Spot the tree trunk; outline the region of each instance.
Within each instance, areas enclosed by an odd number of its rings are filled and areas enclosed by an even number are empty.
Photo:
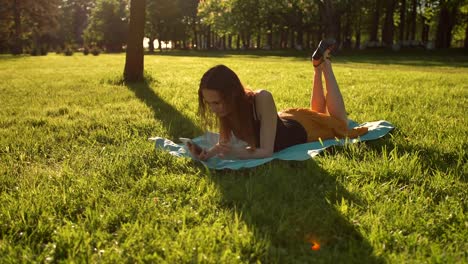
[[[357,23],[355,23],[355,36],[356,40],[354,48],[356,49],[360,49],[361,45],[361,30],[362,20],[361,7],[358,7]]]
[[[278,41],[279,47],[280,49],[284,49],[284,36],[285,32],[284,34],[285,30],[284,29],[280,29],[280,31],[278,35],[278,37],[279,43]]]
[[[421,15],[421,40],[425,45],[428,41],[429,35],[429,25],[426,24],[426,20],[424,16]]]
[[[323,1],[319,1],[319,8],[321,15],[321,21],[322,19],[324,26],[325,24],[325,37],[336,38],[338,38],[337,40],[339,40],[339,17],[338,17],[335,9],[332,0],[321,0]]]
[[[356,39],[355,48],[358,49],[361,47],[361,31],[360,26],[356,31],[356,36],[355,34]]]
[[[394,20],[393,15],[395,7],[395,0],[387,0],[387,2],[385,20],[382,32],[382,41],[386,47],[390,47],[393,45],[394,25]]]
[[[232,50],[232,36],[233,35],[229,34],[228,39],[228,49],[231,50]]]
[[[17,0],[14,0],[13,5],[14,26],[15,31],[14,42],[13,46],[11,51],[13,55],[17,55],[22,54],[23,50],[22,35],[21,12],[21,11]]]
[[[256,42],[257,49],[260,49],[261,47],[261,30],[259,29],[257,33],[257,37]]]
[[[210,49],[212,44],[211,41],[211,26],[208,26],[206,30],[207,35],[206,38],[206,49]]]
[[[155,38],[154,37],[150,37],[149,40],[148,44],[148,48],[150,53],[154,53],[154,42]]]
[[[306,34],[306,39],[305,48],[308,50],[312,49],[311,48],[310,44],[311,38],[311,34],[312,33],[308,32]]]
[[[468,22],[466,25],[465,32],[464,47],[466,49],[468,49]]]
[[[296,37],[294,35],[295,31],[294,33],[294,29],[291,28],[290,33],[291,31],[290,40],[289,38],[290,42],[289,48],[294,49]]]
[[[449,48],[451,44],[452,36],[452,31],[454,24],[456,14],[457,10],[457,7],[450,7],[445,1],[441,5],[441,9],[439,15],[439,22],[437,26],[436,39],[436,48]]]
[[[212,31],[211,33],[212,39],[211,44],[212,42],[212,49],[219,49],[220,43],[219,44],[219,39],[217,34],[214,34],[216,33]]]
[[[416,29],[417,9],[417,1],[415,0],[413,0],[412,3],[411,19],[409,25],[410,23],[410,33],[409,40],[415,40]]]
[[[324,30],[322,26],[319,26],[319,28],[316,32],[316,41],[313,46],[315,46],[313,47],[317,46],[322,39],[324,34],[323,33]]]
[[[427,43],[429,40],[429,36],[430,26],[423,21],[422,31],[421,34],[422,34],[421,38],[422,42]]]
[[[296,39],[296,46],[300,49],[302,50],[303,48],[304,27],[303,24],[303,13],[300,9],[299,11],[297,21],[296,30],[297,34]]]
[[[271,22],[269,22],[268,27],[268,31],[267,38],[268,46],[271,48],[269,49],[273,49],[273,23]]]
[[[126,55],[126,59],[124,71],[124,80],[127,82],[136,82],[143,81],[144,77],[144,61],[143,40],[144,36],[145,14],[145,0],[131,0],[130,13],[130,21],[128,33]]]
[[[196,26],[195,21],[196,18],[193,18],[193,24],[192,28],[193,34],[192,44],[192,48],[194,48],[198,50],[199,48],[198,37],[197,30]]]
[[[346,49],[350,49],[351,47],[351,36],[352,38],[351,30],[352,20],[351,16],[351,12],[350,12],[346,14],[346,22],[344,26],[343,35],[342,37],[343,41],[343,48]]]
[[[378,40],[378,34],[379,24],[381,5],[382,0],[376,0],[375,3],[375,8],[371,25],[370,34],[370,41],[375,42],[379,41]]]
[[[399,34],[399,40],[401,44],[404,40],[405,26],[406,20],[405,22],[406,16],[406,0],[401,0],[400,13],[400,17]]]

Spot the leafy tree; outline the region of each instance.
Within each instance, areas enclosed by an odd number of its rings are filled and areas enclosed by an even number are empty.
[[[186,36],[191,36],[192,42],[192,47],[195,45],[197,37],[198,32],[197,27],[199,24],[199,19],[197,15],[199,3],[200,3],[200,0],[182,0],[184,1],[179,1],[179,5],[181,9],[182,18],[182,22],[185,26],[185,30]],[[184,47],[186,47],[186,44],[184,44]]]
[[[179,8],[178,1],[170,0],[148,0],[147,10],[148,20],[146,24],[146,31],[148,36],[151,41],[157,38],[159,42],[159,47],[162,51],[162,41],[169,41],[178,39],[181,35],[176,35],[178,31],[182,31],[181,28],[182,19],[181,12]]]
[[[42,52],[46,52],[51,39],[57,28],[57,21],[59,0],[0,0],[0,12],[2,16],[2,26],[0,26],[0,31],[3,36],[8,36],[8,39],[2,39],[2,46],[9,46],[12,54],[21,54],[25,45],[31,45],[35,49],[42,49]]]
[[[231,0],[230,13],[232,16],[232,24],[234,31],[238,33],[242,42],[244,48],[249,48],[251,44],[251,38],[253,33],[260,28],[260,20],[261,20],[259,11],[260,7],[259,5],[259,1],[255,0]]]
[[[440,5],[436,35],[436,41],[435,43],[437,48],[448,48],[450,47],[453,35],[453,29],[456,24],[457,20],[457,16],[459,13],[459,8],[464,4],[466,4],[465,0],[450,0],[452,1],[445,0],[441,0]]]
[[[390,47],[393,45],[394,31],[394,14],[395,10],[396,2],[395,0],[386,0],[385,13],[385,17],[384,24],[382,32],[382,42],[383,42],[385,46]]]
[[[467,49],[468,49],[468,1],[466,1],[464,2],[459,10],[461,15],[459,20],[460,24],[459,25],[462,31],[464,26],[464,48]]]
[[[177,46],[186,47],[189,36],[196,39],[198,19],[197,14],[198,0],[148,0],[147,5],[147,16],[148,18],[145,27],[146,35],[150,40],[150,51],[155,48],[151,45],[154,40],[158,39],[160,48],[162,51],[162,41],[170,41]],[[182,45],[178,44],[183,41]]]
[[[259,0],[260,6],[260,11],[259,15],[262,19],[261,20],[261,27],[265,31],[266,35],[266,42],[267,48],[275,48],[274,38],[275,34],[281,31],[282,26],[280,25],[284,24],[282,11],[283,9],[284,3],[283,1],[279,1]]]
[[[12,44],[9,38],[13,23],[12,12],[10,12],[11,6],[10,8],[11,1],[4,0],[0,0],[0,52],[7,52]]]
[[[122,51],[122,47],[126,42],[128,23],[128,0],[97,0],[96,5],[92,11],[88,25],[84,33],[84,38],[87,43],[95,43],[99,46],[104,47],[109,52],[118,52]]]
[[[60,24],[60,29],[57,35],[57,39],[61,44],[65,43],[72,44],[84,45],[83,35],[84,31],[88,25],[89,17],[94,6],[94,0],[63,0],[59,8],[61,13],[59,18]]]
[[[201,18],[201,24],[207,27],[206,30],[213,31],[213,33],[223,36],[224,40],[226,35],[230,36],[235,32],[237,32],[234,26],[234,19],[232,12],[232,2],[228,1],[202,1],[198,7],[198,14]],[[207,44],[209,49],[211,44]],[[209,43],[209,39],[207,42]],[[225,39],[224,44],[225,46]]]

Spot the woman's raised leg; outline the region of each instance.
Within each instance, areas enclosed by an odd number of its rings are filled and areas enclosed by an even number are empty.
[[[311,107],[311,109],[317,112],[322,113],[326,113],[326,99],[324,93],[322,81],[322,71],[323,73],[322,65],[317,65],[319,66],[314,67],[314,74],[313,85],[310,103]]]
[[[347,116],[346,112],[343,98],[338,86],[337,82],[332,69],[331,62],[329,59],[325,59],[321,65],[323,69],[323,72],[325,79],[327,93],[326,94],[326,107],[330,116],[340,119],[347,122]],[[324,58],[328,57],[328,51],[325,51]]]

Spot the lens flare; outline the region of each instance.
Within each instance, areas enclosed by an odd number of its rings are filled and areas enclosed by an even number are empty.
[[[316,241],[310,241],[311,245],[311,249],[315,251],[321,250],[320,249],[320,244]]]

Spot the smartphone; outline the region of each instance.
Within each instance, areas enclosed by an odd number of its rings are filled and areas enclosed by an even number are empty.
[[[192,140],[189,138],[180,137],[179,140],[183,143],[187,145],[188,145],[188,143],[194,144]]]
[[[195,148],[196,153],[198,154],[202,152],[202,148],[192,141],[191,139],[187,138],[180,137],[179,140],[186,145],[190,147],[190,146],[194,146]]]

